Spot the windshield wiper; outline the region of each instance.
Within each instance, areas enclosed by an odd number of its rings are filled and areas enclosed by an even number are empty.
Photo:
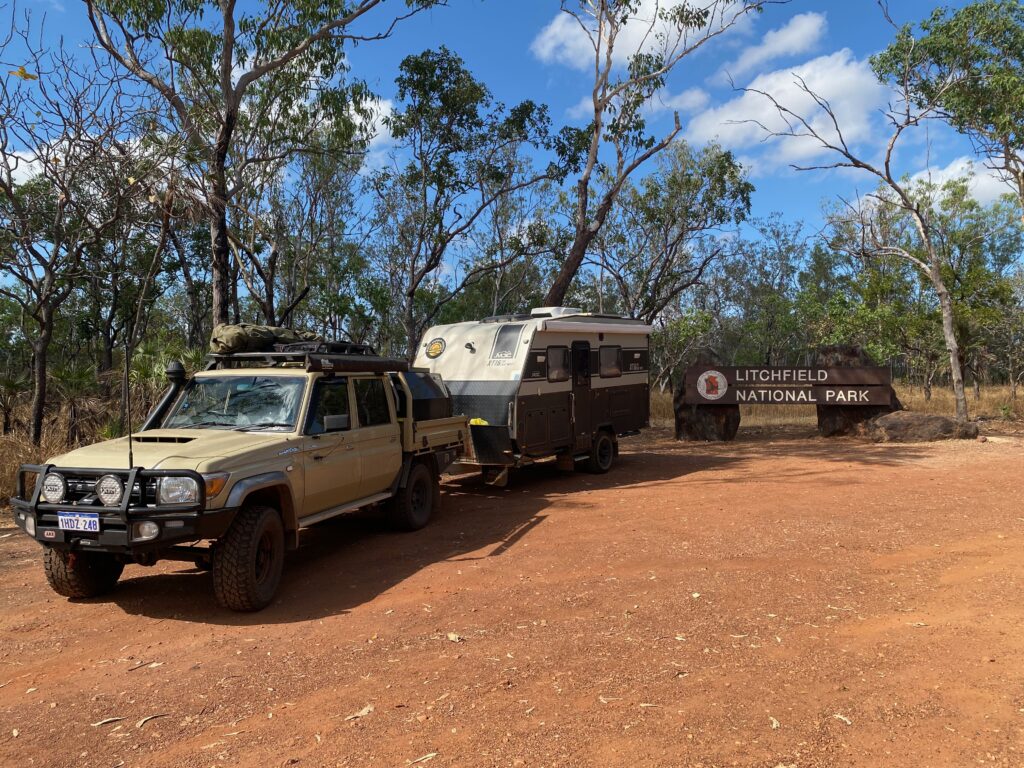
[[[252,424],[235,428],[238,431],[249,431],[270,428],[280,428],[282,427],[291,428],[293,424],[281,422],[259,422],[261,423]]]
[[[235,426],[234,422],[228,422],[212,420],[208,420],[197,422],[185,425],[179,428],[190,428],[208,426]]]

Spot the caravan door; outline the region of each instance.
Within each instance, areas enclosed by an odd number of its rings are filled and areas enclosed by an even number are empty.
[[[592,431],[591,424],[591,358],[589,342],[579,341],[573,343],[571,348],[572,360],[573,385],[572,392],[573,408],[572,417],[576,451],[589,450],[591,446]]]

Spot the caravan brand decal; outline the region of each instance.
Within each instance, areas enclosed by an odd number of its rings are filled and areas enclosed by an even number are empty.
[[[716,370],[710,370],[701,374],[697,380],[697,389],[699,394],[704,398],[708,400],[717,400],[724,396],[728,388],[728,384],[724,375]]]
[[[431,359],[435,359],[443,353],[446,347],[446,343],[444,339],[440,338],[436,338],[427,343],[427,347],[426,356]]]

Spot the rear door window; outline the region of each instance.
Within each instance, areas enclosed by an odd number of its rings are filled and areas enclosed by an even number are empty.
[[[376,378],[354,379],[355,399],[360,426],[366,427],[391,423],[391,417],[383,380]]]

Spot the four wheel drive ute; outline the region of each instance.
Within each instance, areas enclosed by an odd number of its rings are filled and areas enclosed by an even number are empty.
[[[285,550],[297,547],[301,528],[352,510],[382,504],[395,527],[412,531],[425,526],[440,503],[439,476],[464,449],[468,428],[465,417],[451,416],[451,400],[439,376],[409,369],[406,362],[378,357],[364,349],[341,354],[304,352],[249,353],[212,356],[208,369],[187,380],[179,363],[168,369],[171,387],[140,430],[130,436],[75,449],[42,465],[23,465],[19,470],[17,496],[11,499],[16,524],[44,547],[44,568],[52,589],[68,597],[93,597],[113,589],[126,563],[151,565],[162,559],[185,560],[211,570],[217,600],[228,609],[258,611],[272,601],[280,582]]]

